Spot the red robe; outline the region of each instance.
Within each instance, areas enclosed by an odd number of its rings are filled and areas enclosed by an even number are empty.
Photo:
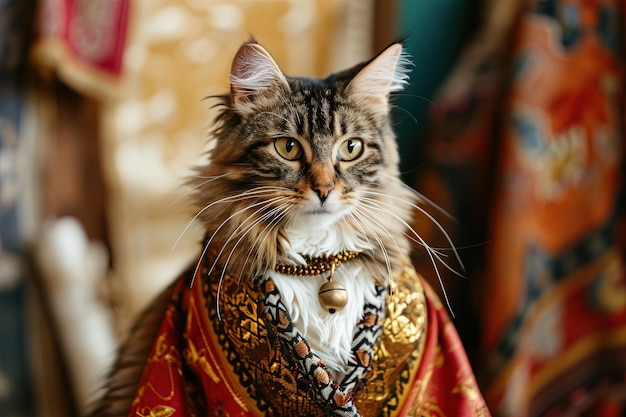
[[[181,277],[165,315],[136,393],[129,417],[204,416],[325,415],[323,408],[298,381],[297,372],[282,359],[258,307],[259,290],[226,277],[221,281],[220,314],[218,319],[214,299],[217,280],[204,279],[202,269],[188,286],[189,276]],[[393,295],[388,295],[385,319],[381,321],[382,333],[374,354],[366,384],[358,388],[352,397],[361,416],[445,416],[456,417],[489,416],[488,412],[459,338],[444,308],[433,292],[421,282],[412,268],[408,267],[398,277]]]

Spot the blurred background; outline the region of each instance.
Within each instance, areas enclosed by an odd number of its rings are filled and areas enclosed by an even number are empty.
[[[86,411],[136,314],[198,254],[202,232],[191,220],[183,182],[193,166],[206,160],[206,141],[215,112],[207,96],[227,92],[230,62],[239,45],[252,34],[268,49],[287,74],[318,77],[363,61],[402,35],[414,65],[409,88],[393,97],[403,179],[425,196],[423,207],[450,233],[464,265],[456,264],[448,241],[426,216],[416,216],[415,227],[428,243],[446,253],[449,264],[434,264],[416,247],[414,264],[448,304],[492,413],[499,416],[624,416],[626,400],[626,333],[624,108],[625,1],[617,0],[0,0],[0,416],[78,416]]]

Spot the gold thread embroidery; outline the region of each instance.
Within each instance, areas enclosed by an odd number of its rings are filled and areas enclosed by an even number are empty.
[[[180,366],[180,361],[175,347],[165,342],[168,334],[164,333],[159,336],[156,342],[155,351],[154,355],[148,359],[148,363],[158,363],[163,366],[167,367],[170,386],[170,390],[168,394],[161,394],[154,385],[149,381],[145,384],[157,397],[163,401],[169,401],[173,398],[175,394],[174,373],[172,364],[175,364],[177,370]],[[172,308],[166,310],[166,318],[164,319],[171,321],[173,311]]]
[[[187,348],[183,352],[184,357],[187,362],[195,367],[196,363],[204,372],[214,383],[219,383],[223,381],[217,374],[215,370],[207,360],[206,357],[207,353],[205,349],[198,350],[195,345],[190,338],[187,338]]]
[[[475,388],[473,381],[473,376],[467,376],[459,380],[458,380],[457,384],[451,393],[460,394],[469,401],[472,402],[478,399],[479,397],[478,393]]]
[[[240,394],[230,383],[228,377],[224,375],[221,368],[220,368],[218,359],[214,357],[210,349],[206,349],[206,353],[208,354],[210,361],[217,365],[212,368],[219,373],[219,378],[231,395],[231,396],[244,411],[248,412],[249,409],[245,401]],[[197,305],[193,296],[190,299],[190,311],[196,321],[203,342],[205,346],[209,346],[209,343],[206,337],[205,331],[200,319]]]
[[[140,410],[136,411],[136,415],[139,417],[169,417],[173,415],[177,410],[173,408],[168,406],[160,405],[153,408],[148,407],[144,407]]]
[[[235,378],[234,382],[241,388],[256,405],[268,415],[298,415],[323,416],[324,412],[306,393],[308,381],[302,381],[282,354],[278,345],[272,341],[263,321],[258,315],[258,301],[264,297],[261,291],[248,283],[218,271],[207,277],[206,268],[202,275],[204,297],[216,337],[212,336],[228,361],[223,364]],[[386,308],[386,315],[381,324],[383,331],[379,345],[375,348],[371,371],[367,377],[367,383],[354,396],[355,404],[363,417],[381,416],[388,417],[395,415],[395,410],[400,410],[411,391],[408,384],[417,383],[415,376],[423,354],[427,320],[427,311],[424,290],[415,271],[407,264],[406,268],[397,272],[394,278],[397,288],[393,294],[388,296],[388,303],[392,303],[391,308]],[[215,306],[218,285],[220,289],[219,308],[222,317],[217,318]]]

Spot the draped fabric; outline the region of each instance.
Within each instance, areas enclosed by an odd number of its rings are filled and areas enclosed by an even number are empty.
[[[314,372],[315,383],[297,367],[277,341],[264,312],[260,290],[227,275],[220,280],[218,272],[208,279],[205,275],[207,268],[201,268],[194,280],[189,272],[180,278],[164,317],[136,393],[129,416],[278,416],[303,415],[310,416],[343,415],[340,410],[334,414],[311,392],[313,383],[327,384],[325,373]],[[372,368],[365,378],[365,385],[358,388],[347,400],[354,402],[361,416],[435,416],[468,417],[489,415],[458,337],[441,304],[428,288],[423,288],[413,269],[408,267],[399,275],[395,292],[389,296],[385,317],[378,325],[383,326],[380,342],[374,348]],[[223,290],[219,300],[221,318],[217,318],[215,293],[219,284]],[[294,352],[298,355],[304,354],[297,346]]]
[[[623,40],[619,30],[624,20],[624,2],[620,0],[553,0],[531,3],[519,16],[511,51],[510,84],[501,102],[481,99],[481,94],[496,84],[466,87],[465,103],[469,104],[461,113],[473,112],[474,118],[457,125],[433,142],[433,159],[441,169],[438,175],[453,212],[464,211],[463,221],[484,226],[484,234],[468,235],[466,230],[458,230],[465,242],[481,243],[484,264],[477,262],[470,270],[476,296],[474,307],[480,320],[475,333],[480,334],[477,353],[478,373],[490,411],[499,416],[621,415],[626,409],[626,280],[624,266],[624,93]]]
[[[525,14],[521,22],[516,48],[514,81],[507,103],[506,121],[498,154],[500,166],[494,199],[491,237],[495,244],[489,256],[486,290],[493,300],[483,311],[485,355],[489,356],[488,371],[492,376],[487,393],[489,399],[505,415],[560,414],[579,405],[582,410],[590,403],[612,401],[611,386],[626,394],[626,286],[623,261],[624,249],[618,241],[618,226],[623,214],[619,199],[623,161],[623,138],[620,103],[623,92],[622,64],[618,61],[617,2],[580,1],[555,3],[555,11],[538,8]]]

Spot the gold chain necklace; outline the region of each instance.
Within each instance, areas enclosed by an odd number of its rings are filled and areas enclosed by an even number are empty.
[[[342,285],[332,280],[335,270],[343,263],[353,259],[360,255],[360,252],[350,251],[344,251],[340,253],[332,255],[324,255],[317,257],[303,256],[307,265],[299,265],[289,264],[282,262],[276,264],[275,271],[282,274],[294,276],[316,276],[329,272],[328,281],[321,286],[318,292],[318,298],[321,306],[332,314],[346,305],[348,300],[348,294],[346,288]]]
[[[285,262],[276,263],[275,271],[285,275],[300,276],[317,276],[329,271],[334,272],[342,263],[355,258],[360,254],[360,252],[350,251],[344,251],[340,253],[332,255],[324,255],[317,257],[311,257],[306,255],[302,255],[306,262],[306,265],[299,265],[289,264]]]

